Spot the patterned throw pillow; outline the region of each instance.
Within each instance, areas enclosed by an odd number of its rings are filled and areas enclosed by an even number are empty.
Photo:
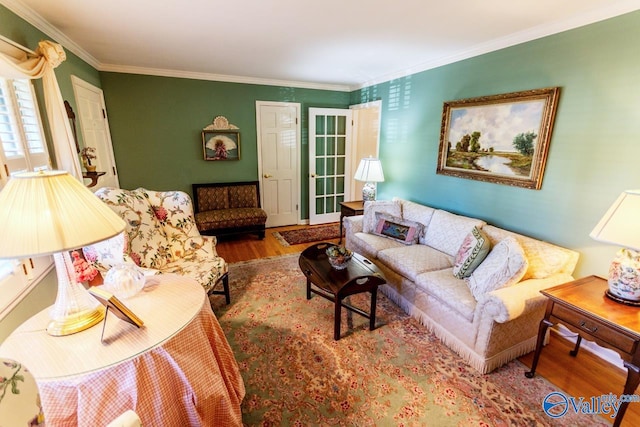
[[[491,250],[491,242],[487,235],[476,227],[473,227],[472,231],[466,236],[456,255],[454,263],[453,272],[455,277],[462,279],[470,276],[473,272],[482,262]]]
[[[495,245],[483,262],[479,265],[467,280],[467,283],[476,300],[479,300],[485,293],[515,284],[521,280],[528,268],[528,263],[524,251],[514,237],[507,237]]]
[[[376,212],[377,223],[373,233],[374,234],[393,239],[405,244],[409,245],[417,243],[422,233],[423,224],[413,221],[405,220],[399,217],[386,214],[382,212]]]
[[[401,206],[398,202],[390,201],[377,200],[375,201],[367,201],[364,203],[363,230],[364,233],[373,233],[377,225],[376,212],[383,212],[392,216],[401,217],[402,213]]]

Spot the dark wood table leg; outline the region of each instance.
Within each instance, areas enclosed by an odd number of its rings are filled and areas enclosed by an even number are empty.
[[[577,356],[580,346],[582,340],[582,336],[580,335],[578,335],[574,349],[569,352],[570,355],[574,357]]]
[[[307,300],[311,299],[311,283],[310,279],[307,278],[306,283],[306,296]]]
[[[535,352],[532,364],[531,370],[525,373],[526,378],[533,378],[535,374],[536,367],[543,347],[544,341],[548,327],[552,326],[554,324],[545,318],[540,323]]]
[[[628,369],[627,379],[625,385],[623,393],[625,395],[633,395],[635,392],[640,382],[640,369],[635,365],[629,362],[624,362],[624,366]],[[628,406],[629,402],[625,401],[626,402],[621,403],[620,407],[613,424],[614,427],[619,427],[621,423]]]
[[[340,232],[338,244],[340,244],[342,243],[343,229],[343,222],[344,214],[342,211],[340,217],[340,221],[339,228]]]
[[[377,287],[374,287],[371,291],[371,298],[370,315],[369,313],[370,319],[370,330],[374,330],[375,328],[376,307],[377,297]]]
[[[334,299],[334,340],[339,340],[340,338],[341,320],[341,316],[342,298],[336,295]]]

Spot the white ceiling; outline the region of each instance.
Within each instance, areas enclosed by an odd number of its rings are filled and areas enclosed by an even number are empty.
[[[55,39],[99,70],[229,81],[347,90],[385,81],[640,9],[640,0],[630,0],[324,0],[315,2],[304,0],[0,0],[4,5]]]

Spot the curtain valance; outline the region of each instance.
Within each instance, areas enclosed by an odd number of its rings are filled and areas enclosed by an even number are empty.
[[[48,41],[41,41],[34,54],[28,54],[26,59],[19,59],[4,52],[0,52],[0,76],[12,79],[37,79],[42,78],[45,98],[45,108],[49,122],[58,169],[65,170],[82,182],[82,173],[74,139],[66,113],[64,103],[55,74],[54,69],[67,59],[63,48],[59,44]]]

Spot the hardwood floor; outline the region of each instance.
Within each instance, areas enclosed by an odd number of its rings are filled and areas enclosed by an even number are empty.
[[[259,240],[256,235],[243,235],[234,237],[232,236],[220,239],[216,247],[217,253],[229,263],[280,255],[292,253],[298,253],[305,249],[309,244],[307,243],[285,247],[272,235],[275,232],[298,229],[308,227],[303,225],[290,226],[266,229],[265,240]],[[338,239],[328,240],[329,242],[338,243]]]
[[[619,368],[605,361],[586,350],[582,349],[575,358],[569,355],[569,351],[573,349],[573,344],[555,334],[551,334],[550,343],[543,349],[535,375],[540,375],[572,397],[588,399],[611,393],[618,396],[622,393],[626,379],[626,371]],[[291,253],[297,253],[306,248],[309,244],[302,244],[285,247],[273,236],[273,232],[302,228],[306,226],[290,226],[267,229],[265,240],[260,240],[254,235],[248,235],[221,239],[218,243],[217,248],[218,254],[230,263]],[[621,426],[635,426],[640,425],[640,403],[630,403]],[[520,358],[521,362],[530,368],[533,357],[533,352]],[[602,415],[605,420],[612,421],[609,417]],[[527,381],[523,373],[522,381]],[[331,242],[337,243],[339,239],[335,239]]]

